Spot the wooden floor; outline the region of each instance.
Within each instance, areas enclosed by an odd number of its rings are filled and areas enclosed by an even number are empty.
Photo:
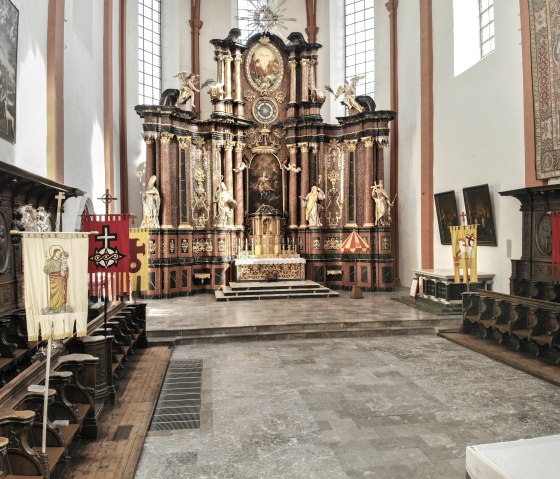
[[[501,345],[495,344],[488,340],[480,339],[472,335],[452,332],[440,332],[439,335],[447,339],[477,352],[515,368],[558,386],[560,386],[560,367],[555,365],[549,364],[539,359],[522,354],[521,352],[513,351]]]
[[[121,376],[116,382],[118,403],[105,411],[100,420],[97,440],[83,440],[71,454],[71,460],[55,477],[67,479],[132,479],[141,453],[144,441],[169,362],[172,350],[167,347],[151,347],[147,349],[138,349],[130,358]]]

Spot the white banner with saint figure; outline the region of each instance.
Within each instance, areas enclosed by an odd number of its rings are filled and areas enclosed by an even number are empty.
[[[39,336],[43,339],[48,339],[52,335],[52,339],[61,339],[72,336],[75,328],[78,336],[86,336],[88,307],[88,252],[89,242],[87,233],[23,233],[24,294],[28,336],[31,341],[37,340]]]

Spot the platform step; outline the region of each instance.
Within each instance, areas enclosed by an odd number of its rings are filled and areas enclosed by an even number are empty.
[[[338,297],[339,293],[335,292],[324,286],[312,281],[307,280],[303,281],[295,280],[294,281],[256,282],[231,282],[228,286],[224,286],[215,292],[216,301],[264,300],[271,299],[291,299],[296,297],[309,299],[312,298],[321,298]]]
[[[151,345],[168,345],[172,344],[177,345],[191,344],[220,343],[243,341],[286,340],[320,338],[353,337],[388,336],[397,335],[431,335],[436,334],[436,328],[428,326],[423,327],[396,327],[374,328],[356,328],[329,330],[318,329],[316,330],[274,331],[254,333],[221,334],[217,334],[190,336],[179,336],[174,338],[166,337],[150,336],[149,341]]]
[[[226,294],[220,290],[215,291],[215,296],[217,301],[230,301],[253,300],[266,300],[281,299],[304,298],[308,299],[317,298],[339,297],[339,293],[327,289],[325,290],[310,291],[300,292],[296,291],[274,292],[266,292],[260,291],[246,292],[242,294]]]

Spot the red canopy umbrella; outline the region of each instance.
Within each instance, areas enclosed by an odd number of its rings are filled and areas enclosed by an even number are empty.
[[[341,245],[338,250],[343,253],[365,253],[370,251],[370,247],[364,239],[354,230],[352,232]],[[363,298],[362,290],[358,286],[354,285],[352,289],[351,297],[354,299]],[[357,257],[356,259],[355,282],[357,285]]]

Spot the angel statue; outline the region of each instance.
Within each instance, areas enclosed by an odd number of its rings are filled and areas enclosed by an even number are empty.
[[[152,175],[147,184],[146,189],[141,195],[142,200],[143,216],[141,227],[156,228],[160,228],[159,219],[159,213],[161,201],[160,195],[158,190],[155,186],[156,180],[156,176]]]
[[[359,113],[363,112],[364,108],[356,101],[356,86],[359,81],[365,78],[365,76],[355,76],[351,78],[350,83],[345,80],[344,85],[339,86],[335,93],[329,85],[325,85],[325,89],[331,93],[335,95],[335,100],[343,94],[343,104],[347,106],[350,110],[355,109]]]
[[[205,87],[216,82],[211,79],[206,80],[201,86],[199,90],[196,85],[199,81],[199,75],[182,71],[173,76],[175,78],[179,78],[182,83],[179,91],[179,95],[175,104],[177,108],[182,108],[190,98],[191,102],[191,108],[195,109],[194,96],[194,92],[199,92]]]
[[[225,228],[231,225],[233,218],[233,210],[237,203],[227,188],[224,182],[222,181],[215,194],[214,201],[217,205],[216,223],[216,227]]]
[[[322,207],[318,202],[325,199],[325,195],[323,191],[318,187],[314,185],[309,193],[304,197],[300,195],[300,199],[305,207],[305,217],[310,227],[321,227],[320,214]]]

